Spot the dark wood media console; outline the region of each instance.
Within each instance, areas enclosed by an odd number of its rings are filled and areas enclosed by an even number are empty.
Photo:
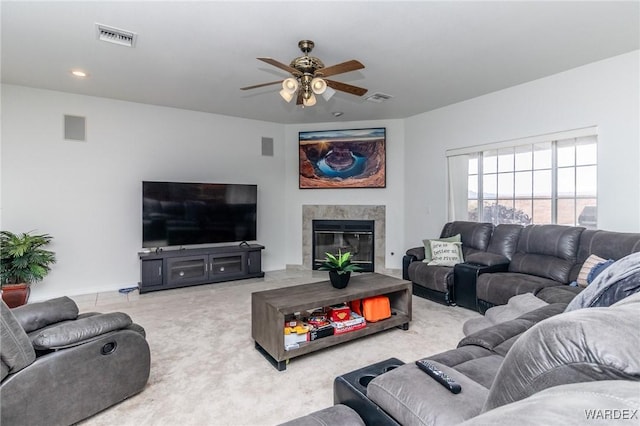
[[[141,280],[139,284],[140,293],[196,285],[265,276],[261,265],[261,251],[266,247],[256,244],[245,244],[191,249],[167,250],[140,254],[141,264]]]

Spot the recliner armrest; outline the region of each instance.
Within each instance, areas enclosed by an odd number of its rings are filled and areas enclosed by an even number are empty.
[[[425,250],[424,246],[420,246],[422,247],[417,247],[409,249],[406,251],[406,255],[415,257],[416,260],[421,261],[425,259]]]
[[[128,314],[118,312],[113,313],[100,314],[72,321],[65,322],[42,330],[30,336],[34,348],[38,350],[55,350],[73,346],[84,343],[98,336],[112,331],[126,328],[132,325],[132,321]]]
[[[502,255],[493,253],[485,252],[477,252],[466,256],[465,261],[470,263],[474,263],[489,266],[505,265],[504,270],[507,271],[507,266],[510,262],[509,259]]]
[[[29,304],[18,307],[10,310],[18,322],[23,328],[26,333],[32,332],[48,325],[63,321],[77,319],[79,310],[75,302],[68,297],[65,296],[45,301]]]

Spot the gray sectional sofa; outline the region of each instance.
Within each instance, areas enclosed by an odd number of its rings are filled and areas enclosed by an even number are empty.
[[[429,357],[430,361],[462,386],[462,393],[454,395],[421,371],[411,362],[371,380],[367,389],[367,397],[400,424],[443,425],[458,424],[478,416],[471,424],[485,424],[481,421],[483,412],[490,418],[491,411],[512,404],[527,404],[526,399],[542,391],[558,386],[579,383],[593,391],[604,392],[614,396],[619,384],[629,384],[640,393],[640,362],[635,353],[640,344],[640,334],[637,330],[637,323],[640,313],[640,294],[635,294],[610,307],[584,309],[563,313],[566,305],[561,303],[551,304],[513,320],[482,330],[463,339],[455,349]],[[569,420],[576,424],[586,421],[584,409],[592,408],[610,408],[606,402],[592,407],[582,401],[585,393],[562,397],[565,408],[556,406],[561,412],[554,422],[563,425]],[[523,410],[519,413],[525,418],[537,414]]]
[[[575,280],[585,260],[592,254],[608,259],[618,260],[628,254],[640,251],[640,233],[621,233],[558,225],[536,225],[524,226],[507,224],[494,226],[488,223],[458,221],[447,223],[439,237],[449,237],[460,233],[465,262],[475,265],[486,265],[474,283],[478,310],[483,313],[493,306],[505,304],[512,296],[525,293],[538,294],[542,289],[549,288],[544,294],[553,295],[553,299],[569,301],[580,291],[580,287],[572,287],[567,285]],[[424,246],[408,249],[403,260],[403,278],[413,282],[413,294],[447,304],[456,304],[454,275],[454,267],[429,265],[424,262],[425,253]]]
[[[546,292],[550,303],[515,318],[477,331],[461,340],[456,348],[427,358],[433,364],[462,386],[462,391],[455,395],[423,372],[413,363],[402,364],[393,358],[395,368],[382,369],[377,376],[367,379],[364,390],[357,391],[357,384],[373,371],[369,366],[336,378],[334,385],[334,407],[288,422],[289,426],[319,424],[331,418],[331,424],[342,425],[370,424],[383,425],[440,425],[587,424],[590,416],[596,419],[611,413],[637,421],[640,407],[640,359],[636,356],[640,343],[640,253],[633,253],[616,262],[568,303],[558,300],[566,298],[562,293]],[[333,415],[338,412],[342,413],[339,422]]]

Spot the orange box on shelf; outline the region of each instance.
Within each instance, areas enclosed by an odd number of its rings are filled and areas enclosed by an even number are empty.
[[[386,319],[391,317],[391,311],[389,297],[382,295],[362,299],[362,314],[367,322],[374,322]]]

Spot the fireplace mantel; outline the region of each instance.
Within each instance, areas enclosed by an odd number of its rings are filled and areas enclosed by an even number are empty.
[[[312,220],[316,219],[329,220],[371,220],[375,221],[375,253],[374,268],[375,272],[385,272],[385,257],[386,249],[385,245],[386,235],[386,228],[385,224],[386,214],[386,210],[384,205],[302,205],[302,225],[303,265],[305,268],[312,269]]]

